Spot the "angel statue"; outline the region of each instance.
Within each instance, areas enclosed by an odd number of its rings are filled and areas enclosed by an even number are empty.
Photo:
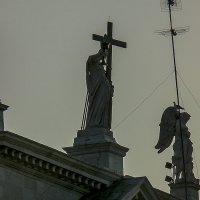
[[[186,112],[182,112],[182,113],[178,110],[181,108],[176,105],[173,106],[175,107],[169,107],[163,112],[160,125],[160,133],[158,142],[155,148],[158,149],[158,153],[160,153],[170,146],[175,136],[175,141],[173,145],[174,154],[172,158],[173,169],[174,179],[175,183],[183,181],[184,177],[188,181],[195,181],[198,179],[195,179],[193,171],[193,160],[192,155],[193,149],[192,144],[193,144],[190,139],[190,133],[186,124],[190,118],[190,115]],[[184,157],[184,162],[183,159],[183,155]],[[183,147],[182,149],[182,145],[183,143]]]

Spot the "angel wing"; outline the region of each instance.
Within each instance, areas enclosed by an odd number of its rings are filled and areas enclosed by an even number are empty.
[[[177,108],[172,106],[165,109],[165,110],[162,115],[161,122],[159,126],[160,126],[160,133],[158,142],[156,146],[155,145],[155,149],[158,149],[158,153],[160,153],[162,152],[171,145],[173,138],[175,135],[176,120],[177,112]]]

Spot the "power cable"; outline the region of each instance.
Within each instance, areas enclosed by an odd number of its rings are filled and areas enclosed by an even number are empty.
[[[136,107],[132,110],[121,120],[114,126],[113,130],[115,130],[117,128],[124,122],[135,112],[151,97],[161,86],[165,83],[174,72],[175,71],[173,71],[169,73],[167,77],[154,88],[152,92],[141,101]]]
[[[178,75],[184,86],[187,90],[191,96],[193,100],[196,104],[199,109],[200,109],[200,104],[195,97],[192,92],[186,84],[178,72]]]
[[[183,107],[184,109],[185,107],[185,106],[181,92],[179,90],[179,95],[181,103],[181,104]]]
[[[88,91],[87,91],[85,103],[83,115],[82,120],[81,130],[84,130],[86,125],[87,117],[88,108],[89,104],[88,95],[89,95]]]

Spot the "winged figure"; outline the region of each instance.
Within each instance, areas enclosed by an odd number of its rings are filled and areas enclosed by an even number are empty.
[[[174,179],[175,182],[179,182],[183,181],[185,175],[188,181],[197,181],[194,176],[193,169],[193,161],[192,154],[193,150],[192,143],[190,139],[190,133],[186,124],[190,118],[190,115],[186,112],[184,112],[180,113],[179,109],[183,109],[183,108],[174,104],[174,106],[169,107],[163,112],[160,125],[160,133],[158,142],[154,148],[158,149],[158,153],[162,152],[171,145],[172,141],[175,136],[175,140],[173,146],[174,154],[172,158],[173,169]],[[183,157],[184,155],[184,159],[183,161]]]
[[[176,124],[178,113],[176,105],[175,107],[171,106],[167,108],[166,108],[162,115],[161,122],[159,125],[160,127],[160,133],[158,142],[155,147],[157,150],[158,148],[158,153],[160,153],[162,152],[171,145],[172,142],[176,132]]]

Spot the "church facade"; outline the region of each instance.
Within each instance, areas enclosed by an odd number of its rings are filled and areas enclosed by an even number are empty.
[[[62,152],[56,150],[10,132],[1,131],[0,136],[0,199],[3,200],[79,200],[98,200],[102,199],[131,200],[159,200],[178,199],[166,193],[155,189],[150,183],[146,177],[135,178],[116,173],[112,170],[100,168],[95,166],[71,157]]]
[[[105,132],[100,137],[98,132],[88,133],[78,133],[73,146],[64,148],[65,151],[68,151],[68,154],[59,151],[13,133],[9,132],[3,130],[3,112],[8,107],[1,103],[0,107],[2,116],[0,138],[0,200],[88,200],[100,200],[104,199],[111,200],[178,200],[178,198],[153,187],[146,177],[132,177],[123,175],[123,159],[128,149],[117,144],[111,132]],[[197,200],[197,198],[190,198],[190,200]],[[84,152],[82,147],[85,146]]]

